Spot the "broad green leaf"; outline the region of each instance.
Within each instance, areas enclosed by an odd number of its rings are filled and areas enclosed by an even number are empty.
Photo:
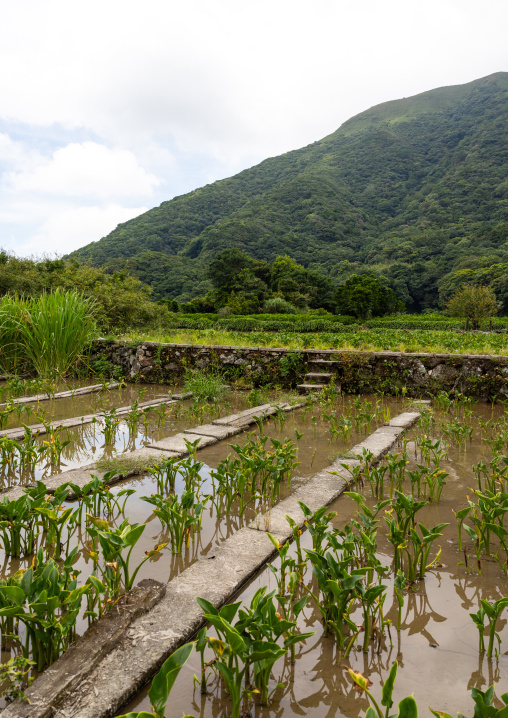
[[[240,634],[227,622],[219,616],[207,615],[205,614],[205,619],[209,621],[216,629],[218,631],[224,635],[226,640],[230,645],[234,654],[243,654],[246,650],[246,646],[244,641]]]
[[[194,647],[194,642],[190,642],[177,649],[165,662],[158,673],[152,681],[152,685],[148,693],[151,704],[157,716],[164,718],[165,707],[172,687],[181,669],[188,659]]]
[[[396,660],[393,664],[388,677],[384,683],[382,691],[382,695],[381,704],[389,709],[392,707],[393,703],[392,697],[398,668],[398,663]]]
[[[398,718],[418,718],[418,708],[415,700],[413,696],[408,696],[402,700],[399,704]]]

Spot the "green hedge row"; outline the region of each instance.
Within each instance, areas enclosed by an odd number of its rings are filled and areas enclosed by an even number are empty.
[[[261,315],[221,317],[215,314],[205,314],[199,315],[195,314],[185,315],[174,315],[172,322],[172,328],[191,329],[202,329],[215,328],[219,330],[249,332],[262,331],[285,332],[309,332],[332,331],[349,327],[353,328],[358,326],[354,317],[342,316],[288,315]]]
[[[214,328],[218,330],[245,332],[267,331],[276,332],[292,332],[299,333],[356,331],[360,324],[356,318],[350,316],[290,315],[246,315],[222,317],[216,314],[173,314],[170,326],[175,329],[194,329],[198,330]],[[465,320],[455,319],[441,315],[427,315],[402,315],[366,320],[360,325],[371,329],[378,329],[438,331],[456,331],[465,329]],[[508,318],[494,318],[493,329],[508,329]],[[485,323],[485,329],[489,324]]]

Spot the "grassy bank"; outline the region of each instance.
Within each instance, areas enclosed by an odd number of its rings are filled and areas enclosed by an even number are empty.
[[[336,349],[340,350],[421,352],[440,353],[508,355],[508,335],[504,334],[422,330],[363,328],[357,330],[309,333],[279,332],[253,332],[225,331],[217,329],[193,330],[170,330],[162,332],[132,332],[119,337],[129,341],[145,341],[192,344],[242,346],[269,346],[296,349]]]

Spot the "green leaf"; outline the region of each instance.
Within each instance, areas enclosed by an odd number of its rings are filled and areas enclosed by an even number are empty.
[[[0,595],[6,598],[9,602],[23,605],[25,602],[25,593],[23,589],[18,586],[6,585],[0,587]]]
[[[136,544],[139,539],[146,528],[146,524],[141,524],[139,525],[134,525],[127,534],[124,538],[126,546],[132,546]]]
[[[234,654],[243,654],[246,650],[246,646],[244,641],[240,634],[227,622],[221,616],[205,615],[205,619],[209,621],[216,629],[216,630],[224,635]]]
[[[402,700],[399,704],[398,718],[418,718],[418,708],[415,700],[413,696],[408,696]]]
[[[196,596],[196,600],[198,604],[203,610],[207,614],[218,615],[219,613],[215,607],[210,602],[205,599]]]
[[[396,660],[393,664],[388,677],[384,683],[382,691],[382,695],[381,704],[389,709],[392,707],[393,703],[392,697],[398,668],[398,663]]]
[[[158,673],[152,681],[152,685],[148,693],[151,704],[157,716],[161,718],[164,718],[165,707],[172,687],[181,669],[188,659],[194,646],[194,642],[190,642],[177,649],[165,662]]]

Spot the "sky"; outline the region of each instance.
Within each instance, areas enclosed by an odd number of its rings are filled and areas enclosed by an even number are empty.
[[[175,196],[233,174],[268,158],[309,144],[335,131],[346,119],[381,102],[406,97],[438,87],[464,83],[500,71],[508,71],[508,3],[504,0],[428,0],[424,3],[407,0],[191,0],[21,0],[0,0],[0,247],[19,255],[60,256],[104,236],[121,223]]]

